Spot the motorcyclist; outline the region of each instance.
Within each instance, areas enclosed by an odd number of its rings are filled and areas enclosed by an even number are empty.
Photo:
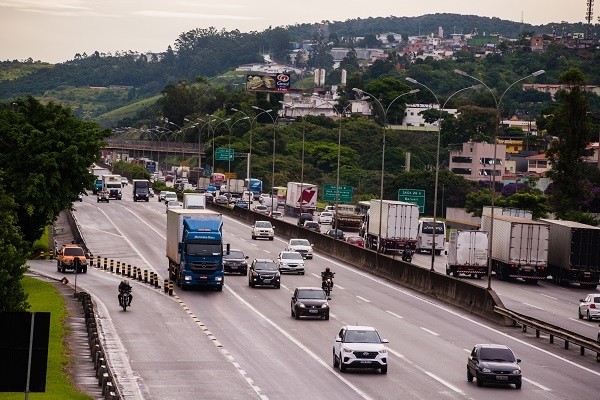
[[[119,304],[122,304],[122,299],[124,291],[125,292],[129,292],[129,300],[127,305],[129,306],[131,305],[132,297],[133,297],[131,293],[132,289],[132,288],[128,281],[126,280],[122,280],[124,281],[121,281],[118,288],[119,292],[118,298],[119,302]]]
[[[333,279],[335,273],[331,271],[329,267],[326,267],[325,271],[323,271],[321,272],[322,282],[322,288],[325,289],[326,284],[326,280],[329,278]]]
[[[403,259],[404,258],[410,259],[412,256],[412,251],[410,247],[411,246],[407,244],[404,249],[402,255]]]

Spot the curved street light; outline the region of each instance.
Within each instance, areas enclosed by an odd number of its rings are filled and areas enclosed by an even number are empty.
[[[497,138],[498,126],[494,133],[493,169],[492,176],[491,198],[490,231],[488,237],[488,282],[487,289],[491,290],[492,255],[493,234],[494,218],[495,184],[496,180],[497,150]],[[510,84],[498,99],[490,87],[481,80],[459,69],[455,69],[454,72],[462,76],[467,77],[476,81],[483,85],[491,94],[494,100],[496,108],[496,117],[499,125],[501,124],[500,107],[504,95],[516,84],[526,79],[544,74],[545,70],[539,70],[517,80]]]
[[[406,77],[406,80],[414,84],[420,85],[429,91],[434,97],[439,108],[438,128],[437,137],[436,163],[434,187],[434,196],[433,217],[432,238],[431,263],[430,270],[434,271],[436,247],[436,234],[437,212],[438,187],[439,177],[439,160],[440,154],[441,136],[442,114],[449,100],[454,96],[466,90],[475,89],[482,87],[481,84],[471,86],[463,88],[451,94],[441,106],[441,104],[436,94],[426,85],[410,77]]]
[[[382,218],[383,212],[383,198],[384,180],[385,158],[385,152],[387,120],[387,114],[392,104],[397,100],[403,96],[416,93],[420,91],[419,89],[414,89],[408,92],[406,92],[397,96],[389,103],[387,108],[384,108],[381,102],[373,95],[361,89],[353,88],[352,90],[356,92],[359,96],[366,95],[377,102],[383,113],[383,122],[382,149],[381,175],[380,186],[380,199],[379,222],[379,228],[376,253],[380,253],[381,241]]]
[[[256,106],[252,106],[253,109],[261,111],[261,113],[257,114],[255,118],[262,114],[267,114],[271,118],[273,126],[273,140],[272,163],[272,171],[271,184],[272,182],[271,189],[271,211],[275,210],[274,209],[273,196],[274,181],[275,167],[275,139],[276,141],[275,134],[275,125],[276,119],[270,114],[273,110],[272,109],[266,110],[262,108]]]
[[[209,119],[209,131],[211,127],[210,123],[219,120],[220,122],[215,125],[212,129],[212,174],[216,173],[215,172],[215,133],[218,126],[223,123],[231,120],[231,118],[224,119],[220,117],[212,115],[211,114],[210,118],[216,118],[212,120]]]

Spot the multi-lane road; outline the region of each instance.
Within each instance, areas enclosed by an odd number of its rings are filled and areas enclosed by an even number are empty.
[[[117,304],[117,285],[122,277],[93,268],[78,276],[78,287],[91,293],[98,309],[102,333],[112,366],[118,375],[118,385],[129,399],[195,399],[199,398],[256,399],[397,399],[510,399],[516,396],[531,399],[597,399],[600,386],[600,366],[593,355],[580,356],[578,349],[565,350],[560,344],[551,344],[519,329],[495,325],[406,288],[369,275],[316,251],[314,259],[306,261],[306,275],[283,275],[281,289],[249,288],[246,276],[226,275],[224,292],[176,290],[172,297],[135,281],[133,306],[124,313]],[[125,188],[124,200],[98,204],[91,195],[75,205],[75,214],[87,245],[94,254],[157,272],[162,278],[166,277],[165,239],[166,223],[165,205],[152,198],[149,203],[131,201],[131,188]],[[597,324],[576,318],[577,301],[584,294],[581,290],[563,288],[544,283],[535,286],[494,281],[492,283],[506,306],[593,337],[597,334]],[[386,375],[371,371],[351,371],[343,374],[332,368],[332,345],[337,332],[343,324],[373,325],[389,343],[389,369]],[[522,360],[524,382],[521,390],[500,386],[478,387],[466,380],[466,359],[474,343],[503,343],[509,345]],[[295,286],[320,286],[319,273],[328,265],[336,272],[335,287],[332,293],[330,320],[296,320],[290,316],[290,298]],[[245,252],[250,258],[275,258],[288,240],[276,236],[274,241],[252,241],[248,224],[224,217],[224,241]],[[34,262],[31,268],[61,277],[52,263]],[[431,255],[416,255],[415,262],[429,265]],[[445,261],[443,255],[436,260],[436,270],[445,273]]]

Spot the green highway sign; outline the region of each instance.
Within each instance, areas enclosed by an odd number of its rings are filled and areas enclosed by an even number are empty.
[[[425,190],[415,189],[398,189],[398,201],[400,201],[417,204],[419,208],[420,213],[424,213],[425,201]]]
[[[353,187],[351,186],[341,186],[337,187],[336,185],[331,185],[325,184],[323,191],[323,200],[325,201],[336,202],[336,191],[337,193],[337,201],[340,202],[349,203],[352,201]]]
[[[217,148],[215,152],[215,160],[220,161],[232,161],[234,158],[234,149],[222,148]]]

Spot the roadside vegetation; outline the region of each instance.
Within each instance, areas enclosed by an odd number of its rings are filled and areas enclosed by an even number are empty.
[[[66,341],[69,330],[66,321],[68,315],[62,295],[49,283],[30,277],[25,276],[22,280],[22,285],[30,305],[27,311],[32,312],[47,312],[51,313],[50,324],[50,336],[49,340],[46,391],[42,393],[30,393],[28,397],[32,400],[40,399],[47,400],[62,400],[66,399],[77,400],[91,400],[92,398],[78,391],[71,379],[69,372],[71,365],[71,360]],[[3,400],[23,400],[24,393],[9,393],[3,392],[0,396]]]

